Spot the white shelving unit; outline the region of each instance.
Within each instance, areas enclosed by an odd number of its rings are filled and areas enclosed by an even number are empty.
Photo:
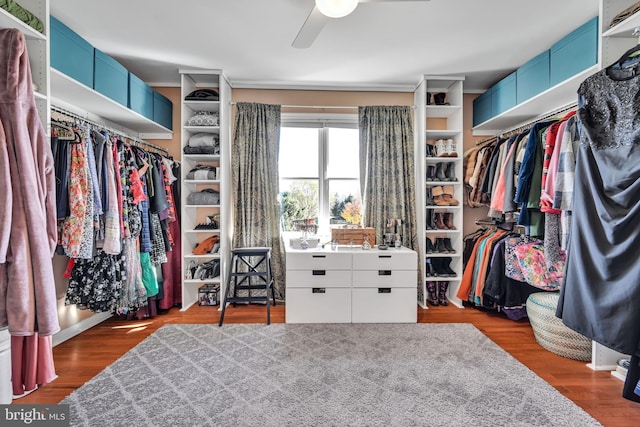
[[[463,147],[463,76],[443,76],[425,75],[414,93],[414,102],[416,106],[415,119],[416,196],[419,240],[419,256],[423,271],[423,281],[418,290],[418,305],[427,309],[427,298],[426,281],[440,282],[445,281],[449,282],[447,294],[450,302],[462,309],[462,301],[455,296],[459,287],[463,269],[462,253],[463,201],[462,171]],[[439,206],[427,204],[427,193],[435,186],[453,186],[455,199],[460,203],[456,206]],[[451,258],[450,268],[456,272],[456,277],[426,277],[426,262],[441,258]],[[457,157],[439,157],[427,156],[426,144],[433,143],[440,139],[451,139],[455,142]],[[456,181],[427,181],[426,176],[429,166],[434,166],[441,162],[444,168],[449,162],[453,164]],[[441,214],[445,213],[452,214],[455,229],[428,229],[429,212]],[[455,253],[426,253],[426,241],[428,237],[434,244],[437,238],[449,238]],[[445,93],[445,105],[437,105],[433,103],[427,105],[427,93]]]
[[[180,70],[181,78],[181,130],[182,164],[181,168],[183,188],[181,192],[182,205],[182,310],[185,310],[198,301],[198,290],[202,285],[210,283],[220,283],[220,296],[225,292],[226,275],[233,225],[231,203],[231,179],[230,110],[231,88],[221,70]],[[183,149],[192,135],[200,132],[211,133],[219,135],[220,155],[200,154],[185,154]],[[220,259],[220,276],[208,280],[186,279],[186,270],[192,261],[199,264],[212,259]],[[213,189],[220,192],[220,205],[187,205],[188,194],[207,188]],[[211,165],[219,168],[218,180],[201,180],[185,179],[189,171],[199,164]],[[219,113],[219,126],[186,126],[187,120],[199,111]],[[208,237],[219,235],[220,248],[218,252],[213,254],[196,255],[192,252],[196,245]],[[212,88],[219,92],[219,101],[185,101],[185,97],[195,89]],[[218,215],[219,228],[215,229],[195,229],[196,225],[205,222],[207,216]]]

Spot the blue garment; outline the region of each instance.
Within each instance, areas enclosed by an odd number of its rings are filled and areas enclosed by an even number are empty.
[[[540,122],[533,125],[530,130],[526,148],[522,163],[519,171],[517,188],[514,200],[520,207],[520,214],[518,220],[518,224],[530,226],[530,213],[527,207],[531,185],[531,181],[536,162],[536,157],[538,153],[540,144],[540,131],[554,123],[555,121]]]
[[[87,162],[88,164],[93,192],[93,211],[94,217],[104,214],[102,206],[101,195],[96,165],[96,160],[94,152],[93,143],[91,136],[91,128],[87,124],[84,131],[87,144],[86,143],[87,151]]]
[[[143,185],[143,191],[146,199],[140,202],[139,206],[141,213],[142,227],[140,237],[140,252],[144,253],[148,253],[152,251],[149,214],[149,199],[146,173],[140,175],[140,179]],[[148,157],[146,152],[138,147],[132,146],[136,159],[137,168],[140,168],[144,163],[148,161]]]

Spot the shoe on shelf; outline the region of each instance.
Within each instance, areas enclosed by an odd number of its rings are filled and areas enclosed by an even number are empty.
[[[427,165],[426,177],[426,181],[435,181],[436,179],[437,168],[436,165]]]
[[[434,103],[437,105],[449,105],[448,101],[447,103],[446,100],[446,93],[436,93],[433,95],[434,101]]]
[[[432,105],[433,101],[432,100],[432,94],[429,92],[427,92],[426,95],[426,104],[428,105]]]
[[[439,212],[435,212],[434,215],[434,221],[437,229],[444,230],[448,229],[447,228],[443,220],[443,214]]]
[[[449,157],[447,152],[446,149],[446,144],[444,139],[438,139],[435,144],[436,154],[435,152],[436,156],[434,157]]]
[[[429,237],[426,237],[426,253],[428,254],[432,253],[436,251],[436,247],[435,246]]]
[[[444,243],[444,238],[436,238],[436,242],[435,246],[437,254],[438,253],[448,253],[448,251]]]
[[[446,157],[458,157],[457,148],[457,144],[454,139],[447,139],[445,142],[445,148]]]
[[[452,247],[451,238],[443,238],[442,241],[443,241],[442,244],[447,253],[455,253],[455,249]]]
[[[444,173],[447,182],[448,181],[453,181],[453,182],[457,181],[457,179],[455,175],[455,166],[453,162],[448,162]]]
[[[440,270],[443,273],[440,275],[445,276],[454,277],[456,276],[456,272],[452,269],[450,268],[450,264],[453,258],[449,257],[444,257],[440,259],[441,262],[439,266]]]
[[[427,292],[427,302],[432,305],[434,306],[438,306],[439,302],[437,292],[437,282],[428,281],[426,282]]]
[[[438,283],[438,301],[440,305],[444,306],[448,306],[448,302],[447,293],[449,285],[449,282],[445,281]]]
[[[433,143],[427,142],[425,151],[426,157],[436,157],[436,148],[434,144]]]
[[[432,204],[434,204],[437,206],[449,206],[449,203],[445,198],[444,190],[442,186],[436,186],[431,188]],[[450,193],[453,194],[453,192]]]
[[[435,203],[433,197],[433,192],[431,187],[427,187],[426,190],[426,204],[430,206],[433,206]]]
[[[442,162],[438,162],[435,166],[435,172],[434,174],[435,180],[440,181],[447,181],[447,177],[446,177],[444,169],[444,165]]]
[[[453,197],[454,193],[454,187],[451,185],[447,185],[442,187],[441,188],[442,194],[440,194],[440,200],[444,202],[449,206],[459,206],[459,201]],[[434,202],[438,204],[435,198],[436,194],[434,190]],[[435,191],[435,186],[434,189]]]
[[[428,258],[427,258],[426,263],[426,276],[429,277],[434,277],[438,275],[434,267],[433,261],[436,259]]]
[[[445,227],[450,230],[456,230],[456,228],[453,222],[453,213],[443,213],[442,216]]]
[[[426,226],[428,230],[434,230],[437,228],[434,219],[434,210],[432,209],[427,209],[427,215]]]

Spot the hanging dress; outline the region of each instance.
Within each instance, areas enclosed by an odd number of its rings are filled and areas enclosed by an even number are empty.
[[[607,347],[625,354],[640,355],[640,228],[637,223],[640,216],[640,104],[640,77],[624,76],[625,70],[616,71],[609,67],[587,78],[578,89],[579,106],[577,115],[581,129],[575,169],[572,226],[567,256],[565,277],[556,314],[568,327]]]

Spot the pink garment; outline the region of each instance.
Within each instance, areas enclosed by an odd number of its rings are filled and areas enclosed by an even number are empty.
[[[36,333],[29,336],[11,336],[11,343],[12,371],[12,378],[13,398],[16,399],[24,396],[35,390],[40,386],[50,382],[57,378],[53,362],[52,345],[52,339],[51,335],[43,337]]]
[[[0,34],[0,53],[1,57],[0,78],[0,121],[4,127],[5,137],[0,143],[8,153],[10,176],[10,182],[0,188],[0,194],[11,195],[12,200],[9,237],[6,261],[0,271],[0,325],[7,325],[11,336],[29,336],[37,332],[42,336],[52,335],[60,330],[57,311],[56,296],[52,259],[57,240],[54,166],[52,152],[35,104],[31,73],[24,35],[17,29],[1,29]]]
[[[169,223],[169,228],[174,237],[174,244],[170,251],[167,252],[168,262],[162,264],[163,286],[163,297],[159,302],[159,309],[168,309],[174,306],[181,304],[182,300],[181,296],[182,276],[182,266],[181,268],[182,257],[180,225],[177,220]]]
[[[567,124],[566,120],[560,124],[552,154],[550,160],[545,185],[542,189],[541,198],[541,211],[549,213],[560,214],[561,211],[553,208],[555,193],[555,184],[558,172],[560,154],[563,137]]]
[[[506,165],[511,156],[515,155],[515,149],[517,144],[513,143],[509,150],[502,165],[504,165],[500,173],[496,184],[493,193],[490,206],[491,210],[504,213],[504,202],[506,169],[504,166]]]
[[[57,240],[54,162],[50,145],[36,107],[29,61],[24,35],[17,29],[0,29],[0,120],[4,135],[0,134],[0,198],[10,202],[3,208],[3,215],[0,233],[0,326],[7,326],[12,338],[12,380],[15,395],[20,396],[55,378],[52,352],[51,335],[59,331],[55,285],[52,260]]]

